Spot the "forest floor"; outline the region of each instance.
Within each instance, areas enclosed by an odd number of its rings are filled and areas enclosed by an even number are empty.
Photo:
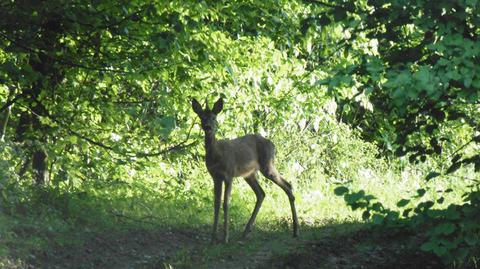
[[[392,235],[378,231],[374,231],[362,224],[350,223],[352,224],[333,224],[320,227],[302,227],[301,234],[298,238],[292,238],[288,230],[268,231],[254,230],[247,239],[240,238],[240,230],[232,231],[231,243],[225,244],[210,244],[208,227],[192,229],[187,228],[167,229],[122,229],[114,232],[106,231],[89,235],[89,239],[74,247],[58,245],[50,249],[45,249],[39,253],[33,253],[26,259],[12,257],[0,263],[7,268],[167,268],[298,268],[442,268],[441,263],[437,258],[412,248],[419,240],[418,236],[401,234]],[[87,233],[81,233],[80,236],[87,236]]]

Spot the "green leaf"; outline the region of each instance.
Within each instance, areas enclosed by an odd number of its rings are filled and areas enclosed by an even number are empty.
[[[423,197],[425,195],[426,191],[425,189],[421,188],[422,189],[417,189],[417,196],[419,197]]]
[[[78,141],[78,137],[76,136],[70,136],[68,139],[69,142],[73,144],[76,144]]]
[[[456,229],[456,227],[454,224],[450,223],[444,223],[437,225],[434,229],[434,233],[437,234],[449,235],[453,233]]]
[[[394,211],[389,211],[386,216],[386,219],[390,221],[394,221],[398,220],[400,214],[398,213],[400,212]]]
[[[427,175],[425,179],[427,182],[436,177],[440,176],[441,174],[437,172],[433,171],[431,172]]]
[[[431,217],[429,218],[435,218],[433,219],[437,218],[442,217],[446,214],[445,213],[443,210],[439,210],[433,209],[432,210],[428,210],[427,212],[427,216]]]
[[[446,174],[450,174],[454,172],[460,168],[461,166],[461,162],[456,162],[458,163],[454,163],[447,169]]]
[[[473,8],[478,7],[477,4],[478,6],[478,0],[466,0],[465,3],[469,6]]]
[[[436,248],[438,247],[438,243],[434,241],[428,241],[424,243],[423,243],[420,248],[422,251],[431,252]]]
[[[174,117],[172,116],[166,116],[157,120],[156,123],[158,125],[160,134],[164,137],[168,137],[175,127],[176,126],[176,122]]]
[[[346,194],[344,198],[345,200],[348,204],[353,204],[360,200],[360,199],[364,198],[365,194],[366,193],[362,190],[359,191],[354,193],[348,194]]]
[[[402,199],[397,203],[397,207],[403,207],[407,205],[410,201],[409,199]]]
[[[377,211],[377,212],[382,210],[383,208],[383,207],[382,203],[378,202],[377,202],[373,204],[370,208],[375,211]]]
[[[424,206],[426,209],[430,209],[434,204],[434,202],[429,200],[430,201],[426,201],[424,202]]]
[[[456,220],[460,219],[460,212],[458,212],[456,207],[452,205],[450,205],[447,209],[445,213],[445,217],[449,220]]]
[[[464,237],[464,240],[468,245],[473,246],[477,245],[479,242],[478,238],[473,234],[468,235],[467,233],[467,236]]]
[[[455,255],[454,253],[455,258],[461,261],[466,259],[465,258],[469,255],[468,254],[469,252],[467,248],[461,247],[454,250]]]
[[[437,247],[433,249],[433,251],[436,255],[441,257],[442,256],[446,254],[447,252],[447,248],[446,248],[442,246],[437,246]]]
[[[410,208],[405,210],[404,210],[402,214],[402,216],[407,218],[409,215],[409,213],[413,210]]]
[[[365,210],[367,211],[364,211],[362,215],[362,219],[365,220],[369,219],[371,215],[369,211],[370,210]]]
[[[343,196],[344,194],[349,192],[349,189],[347,187],[343,186],[340,186],[334,189],[334,194],[338,196]]]
[[[472,77],[465,77],[464,82],[465,87],[468,88],[471,86],[472,82]]]
[[[378,214],[374,214],[372,217],[372,222],[377,225],[379,225],[383,223],[384,222],[384,218],[386,217],[383,216]]]
[[[462,156],[461,154],[455,154],[452,159],[451,162],[453,163],[457,163],[458,161]]]

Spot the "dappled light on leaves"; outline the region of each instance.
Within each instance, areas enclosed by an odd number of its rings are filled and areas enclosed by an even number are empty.
[[[361,0],[329,1],[128,1],[124,2],[56,1],[4,1],[0,3],[0,231],[0,267],[68,267],[68,257],[77,262],[87,256],[85,267],[112,267],[171,268],[201,265],[207,268],[252,267],[285,264],[296,260],[317,261],[308,256],[328,252],[325,267],[336,267],[344,261],[324,239],[308,245],[330,231],[332,235],[356,243],[363,240],[361,229],[372,228],[372,233],[413,235],[408,247],[392,245],[384,249],[415,256],[414,261],[428,260],[426,266],[473,266],[478,264],[479,233],[480,111],[480,2],[476,0],[406,1]],[[191,98],[212,103],[222,97],[226,107],[218,117],[218,138],[232,138],[254,133],[267,137],[278,147],[276,165],[294,189],[301,229],[306,230],[305,237],[292,242],[282,237],[290,222],[288,200],[268,182],[261,186],[268,190],[253,237],[226,247],[205,246],[205,227],[210,227],[213,183],[203,164],[205,154],[201,124],[191,108]],[[236,231],[247,222],[255,196],[246,184],[235,181],[231,210],[232,241],[236,242]],[[378,267],[386,266],[403,255],[377,258]],[[338,254],[348,261],[357,261],[351,247]],[[419,256],[404,250],[409,247],[424,252]],[[339,236],[337,228],[348,232]],[[179,240],[168,243],[161,238]]]

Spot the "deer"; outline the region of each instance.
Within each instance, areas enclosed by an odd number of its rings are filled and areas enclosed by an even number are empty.
[[[292,186],[280,174],[274,166],[275,148],[274,143],[258,134],[250,134],[230,140],[216,140],[217,123],[216,118],[223,108],[223,99],[219,98],[214,104],[211,110],[206,99],[205,110],[196,99],[192,99],[192,109],[197,114],[201,121],[201,126],[205,135],[205,161],[207,169],[213,180],[214,186],[214,212],[213,229],[210,242],[215,243],[217,240],[217,231],[219,219],[219,214],[223,190],[223,216],[224,220],[223,225],[223,243],[228,243],[229,239],[229,231],[228,227],[229,213],[229,201],[231,197],[232,185],[233,178],[238,177],[243,177],[247,183],[252,189],[256,196],[256,202],[251,216],[244,229],[243,237],[246,237],[251,231],[260,208],[265,197],[265,193],[257,179],[257,172],[259,171],[268,179],[272,181],[284,191],[288,197],[291,209],[293,228],[293,237],[298,237],[299,232],[299,228]]]

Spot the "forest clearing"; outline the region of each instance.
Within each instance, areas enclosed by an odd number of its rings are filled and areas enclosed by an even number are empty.
[[[479,268],[480,240],[480,0],[387,0],[147,1],[19,1],[13,0],[0,2],[0,268],[466,268]]]

